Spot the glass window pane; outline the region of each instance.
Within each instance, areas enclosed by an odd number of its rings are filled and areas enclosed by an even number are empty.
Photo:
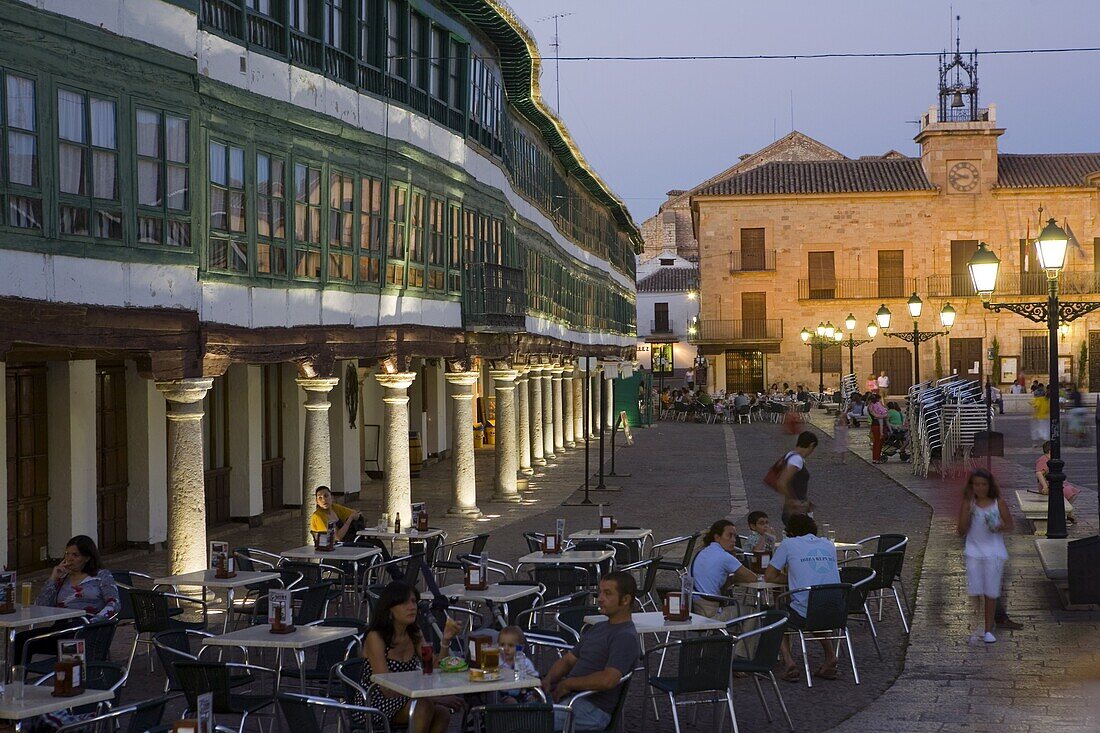
[[[183,221],[170,221],[168,225],[168,245],[187,248],[190,248],[190,226],[189,222]]]
[[[40,199],[21,196],[8,196],[8,224],[13,227],[41,229],[42,211]]]
[[[168,209],[183,211],[189,210],[189,172],[187,168],[169,165],[168,170]]]
[[[10,131],[8,139],[8,179],[11,183],[29,186],[37,186],[37,141],[35,137],[27,134]]]
[[[95,211],[95,230],[94,234],[97,238],[114,239],[121,239],[122,233],[122,221],[121,212],[113,212]]]
[[[226,211],[227,201],[226,190],[219,188],[212,188],[211,195],[210,227],[217,229],[226,229],[227,215]]]
[[[91,136],[92,144],[97,147],[113,149],[117,148],[116,131],[115,106],[114,101],[91,97]]]
[[[161,192],[160,165],[158,161],[138,160],[138,204],[148,206],[161,206],[163,201]]]
[[[15,76],[7,75],[7,122],[10,127],[32,131],[36,130],[35,89],[35,82],[31,79]]]
[[[257,153],[257,177],[256,186],[257,194],[264,196],[270,195],[270,158],[265,154]]]
[[[234,188],[244,188],[244,150],[240,148],[230,147],[229,174],[229,185]]]
[[[59,171],[60,175],[59,186],[62,193],[75,194],[85,194],[85,152],[84,148],[62,143],[59,147]]]
[[[145,244],[160,244],[162,240],[162,222],[159,218],[151,217],[139,216],[138,221],[138,242]]]
[[[271,194],[276,197],[285,197],[285,164],[280,158],[272,158],[271,163]]]
[[[187,119],[170,116],[166,116],[166,123],[167,130],[166,139],[166,156],[169,161],[179,163],[187,163],[189,158],[189,146],[188,135],[189,123]]]
[[[137,136],[136,145],[138,155],[149,157],[158,157],[160,153],[160,114],[153,111],[138,109],[136,115],[136,130]]]
[[[297,163],[294,168],[295,178],[295,200],[299,202],[306,202],[308,195],[307,187],[308,171],[306,166]]]
[[[61,234],[78,235],[88,235],[87,209],[66,205],[62,205],[59,209],[59,219]]]
[[[58,92],[58,133],[60,138],[74,142],[85,142],[84,96],[80,94],[61,89]]]
[[[282,239],[286,237],[285,228],[285,205],[280,201],[273,202],[271,214],[272,220],[272,233],[275,238]]]
[[[315,205],[321,205],[321,182],[319,169],[310,169],[309,174],[309,203]]]
[[[226,158],[226,148],[223,144],[215,142],[210,142],[210,181],[217,184],[225,186],[227,181]]]
[[[96,198],[114,200],[118,198],[116,167],[117,154],[100,150],[93,150],[93,194]]]
[[[232,231],[241,232],[245,231],[245,214],[244,193],[236,191],[230,191],[230,228]]]

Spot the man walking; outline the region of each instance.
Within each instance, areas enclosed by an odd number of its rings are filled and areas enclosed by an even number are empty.
[[[877,378],[877,390],[880,397],[884,403],[888,396],[890,383],[890,379],[885,371],[880,371],[880,374]]]

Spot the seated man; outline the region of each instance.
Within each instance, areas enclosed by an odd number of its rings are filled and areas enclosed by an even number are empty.
[[[733,403],[735,408],[740,408],[746,406],[750,404],[750,398],[742,391],[738,391],[734,399]]]
[[[816,536],[817,526],[814,519],[804,514],[795,514],[788,518],[786,529],[788,537],[777,546],[770,565],[764,574],[768,582],[781,583],[786,582],[790,589],[803,588],[810,586],[839,583],[840,577],[836,557],[836,547],[830,540]],[[789,599],[789,624],[796,629],[804,625],[807,612],[808,592],[792,594]],[[823,663],[814,671],[815,676],[827,679],[835,679],[837,674],[837,658],[831,642],[820,640],[825,656]],[[785,665],[783,679],[796,682],[800,676],[799,669],[793,658],[788,639],[784,635],[781,650]]]
[[[723,519],[712,524],[703,538],[703,548],[699,551],[691,562],[691,574],[696,592],[714,596],[724,595],[731,584],[738,582],[752,583],[756,580],[755,574],[743,565],[733,554],[737,546],[737,529],[731,521]],[[692,605],[694,610],[703,615],[713,618],[717,616],[720,609],[720,601],[699,598],[695,598]]]
[[[866,409],[864,402],[853,397],[847,416],[850,422],[853,427],[859,427],[859,420],[867,418]]]
[[[619,693],[617,687],[622,676],[632,671],[640,655],[640,644],[631,611],[637,592],[636,580],[627,572],[615,571],[604,576],[599,583],[598,604],[600,613],[608,617],[606,622],[598,623],[584,630],[578,644],[554,664],[542,682],[543,689],[555,703],[575,693],[592,690],[598,692],[574,702],[574,730],[602,730],[609,726]],[[555,731],[564,731],[565,714],[555,712]]]

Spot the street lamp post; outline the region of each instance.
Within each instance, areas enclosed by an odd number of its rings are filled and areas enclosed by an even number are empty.
[[[878,328],[873,322],[868,325],[867,330],[869,339],[855,339],[854,332],[857,323],[854,315],[850,313],[844,322],[848,333],[848,338],[840,343],[848,347],[849,355],[849,373],[855,375],[854,364],[854,348],[871,342],[877,334]]]
[[[1001,260],[982,242],[968,264],[973,285],[982,300],[984,308],[997,312],[1008,310],[1035,322],[1047,324],[1049,360],[1050,438],[1051,447],[1047,479],[1049,488],[1047,537],[1060,539],[1068,536],[1065,514],[1063,488],[1066,477],[1063,472],[1064,464],[1060,455],[1060,423],[1058,353],[1059,322],[1069,323],[1099,308],[1100,302],[1059,302],[1059,275],[1064,265],[1069,236],[1051,217],[1035,242],[1040,266],[1046,272],[1048,280],[1048,296],[1046,302],[1020,302],[1000,303],[992,302]]]
[[[919,331],[919,320],[923,307],[923,302],[915,292],[907,302],[907,307],[913,320],[913,331],[895,332],[888,332],[887,335],[914,344],[914,384],[920,384],[919,361],[919,344],[939,336],[948,334],[955,321],[956,311],[950,304],[945,304],[940,312],[941,324],[945,330],[939,331]],[[890,327],[891,313],[883,303],[876,314],[879,325],[884,331]]]
[[[824,375],[823,358],[825,349],[840,343],[844,335],[830,323],[819,323],[813,333],[806,328],[801,329],[800,336],[804,344],[818,351],[819,394],[823,395],[825,391],[823,373]]]

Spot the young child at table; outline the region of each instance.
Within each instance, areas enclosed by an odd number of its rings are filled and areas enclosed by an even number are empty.
[[[525,638],[521,629],[517,626],[507,626],[498,634],[498,644],[501,655],[501,667],[507,669],[523,672],[527,677],[533,678],[538,677],[538,673],[528,654]],[[515,689],[503,691],[501,697],[501,703],[525,703],[531,701],[533,694],[532,689]],[[517,647],[523,645],[525,648],[525,653],[520,670],[516,666],[516,657]]]
[[[776,538],[771,532],[770,520],[767,514],[761,511],[752,511],[747,517],[747,523],[750,530],[747,536],[747,545],[745,549],[754,552],[774,552]]]

